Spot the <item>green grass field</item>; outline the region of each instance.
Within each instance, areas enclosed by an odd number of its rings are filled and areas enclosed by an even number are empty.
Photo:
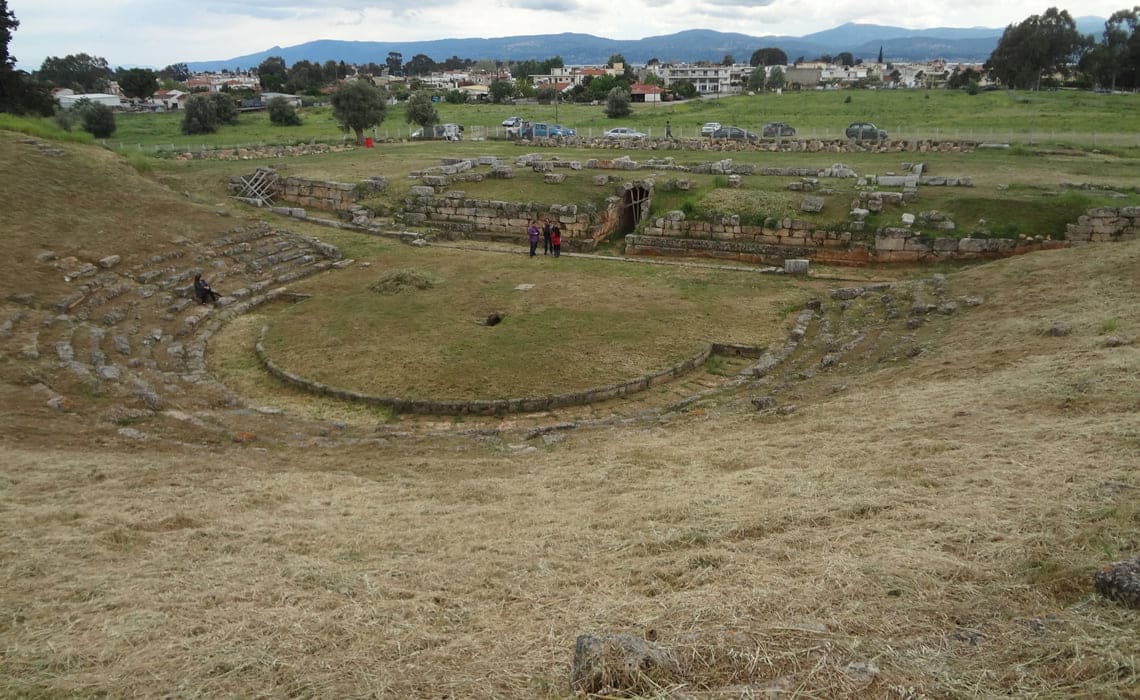
[[[821,91],[773,93],[635,106],[629,119],[607,120],[602,106],[570,104],[463,105],[437,104],[441,121],[487,129],[490,136],[501,136],[500,121],[514,114],[533,121],[559,122],[577,129],[581,135],[599,135],[613,125],[633,126],[653,136],[663,136],[665,120],[670,120],[675,138],[695,136],[704,122],[715,121],[756,130],[768,121],[786,121],[798,128],[801,138],[843,138],[843,129],[852,121],[872,121],[896,139],[953,139],[1075,145],[1083,147],[1140,147],[1140,94],[1110,95],[1081,92],[986,92],[975,95],[945,90],[884,90],[876,91]],[[334,121],[329,107],[313,107],[299,110],[304,123],[297,127],[273,127],[264,112],[243,113],[237,126],[227,126],[211,137],[181,135],[180,113],[118,115],[116,134],[107,142],[127,148],[192,148],[205,146],[350,140]],[[406,122],[402,106],[392,106],[376,134],[382,138],[405,138],[417,127]]]

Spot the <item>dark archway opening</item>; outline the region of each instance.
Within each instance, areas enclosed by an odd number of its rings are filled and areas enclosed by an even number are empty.
[[[648,214],[651,193],[648,188],[638,185],[626,189],[622,195],[622,205],[618,228],[619,233],[623,235],[633,233],[644,216]]]

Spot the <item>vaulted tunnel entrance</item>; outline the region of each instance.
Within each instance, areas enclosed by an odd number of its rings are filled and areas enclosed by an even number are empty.
[[[623,187],[621,210],[618,225],[618,232],[623,235],[633,233],[643,218],[648,214],[652,195],[652,188],[645,183],[633,183]]]

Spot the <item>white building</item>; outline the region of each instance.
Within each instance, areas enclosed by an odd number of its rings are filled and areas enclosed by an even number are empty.
[[[64,109],[72,109],[77,101],[85,99],[93,103],[100,104],[113,108],[119,108],[123,105],[121,98],[115,95],[104,93],[90,93],[86,94],[61,94],[57,96],[60,106]]]

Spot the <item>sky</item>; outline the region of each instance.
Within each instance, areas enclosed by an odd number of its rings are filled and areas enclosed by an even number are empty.
[[[616,6],[609,0],[200,0],[7,0],[7,6],[19,23],[8,48],[21,70],[37,70],[46,57],[83,53],[105,58],[110,66],[162,67],[181,62],[224,60],[277,47],[286,47],[322,39],[393,42],[577,32],[613,39],[635,39],[693,29],[708,29],[759,36],[801,36],[851,22],[877,24],[919,29],[938,27],[1004,27],[1055,6],[1068,10],[1072,16],[1106,16],[1135,4],[1118,0],[1084,0],[1067,6],[1059,2],[975,0],[625,0]],[[548,55],[557,55],[554,45]]]

